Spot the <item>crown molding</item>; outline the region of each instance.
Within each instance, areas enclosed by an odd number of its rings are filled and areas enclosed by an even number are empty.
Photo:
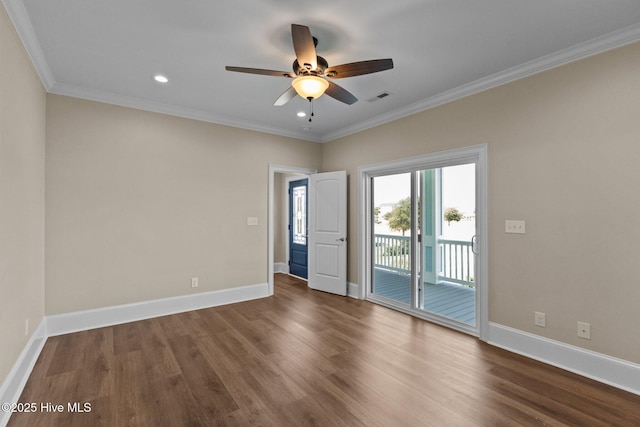
[[[13,25],[45,88],[48,92],[54,86],[55,80],[52,72],[47,62],[36,36],[35,32],[23,1],[19,0],[1,0]]]
[[[579,44],[488,76],[407,106],[372,118],[324,135],[321,142],[328,142],[396,120],[487,90],[582,59],[619,47],[635,42],[640,40],[640,24],[635,24]]]

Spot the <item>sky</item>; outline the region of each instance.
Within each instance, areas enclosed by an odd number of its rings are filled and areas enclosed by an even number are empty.
[[[454,207],[466,214],[471,214],[475,212],[475,164],[468,164],[466,165],[453,166],[443,168],[443,208]],[[379,206],[383,204],[394,204],[410,195],[410,173],[404,173],[402,174],[390,175],[375,178],[375,205]]]
[[[446,208],[455,207],[467,217],[475,214],[475,164],[452,166],[443,168],[442,174],[443,190],[443,212]],[[381,213],[383,214],[391,210],[392,205],[405,198],[410,196],[410,173],[404,173],[374,178],[374,204],[378,207],[384,205]],[[469,241],[475,233],[475,221],[469,219],[450,223],[443,222],[441,232],[443,237],[451,239]],[[375,234],[397,234],[401,232],[388,229],[385,221],[375,225]],[[410,235],[409,230],[404,235]]]

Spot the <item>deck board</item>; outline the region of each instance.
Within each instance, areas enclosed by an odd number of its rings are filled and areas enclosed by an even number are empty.
[[[424,284],[424,310],[471,325],[475,325],[475,289],[452,284]],[[374,268],[374,293],[381,296],[406,304],[410,304],[411,298],[411,280],[409,275],[376,268]]]

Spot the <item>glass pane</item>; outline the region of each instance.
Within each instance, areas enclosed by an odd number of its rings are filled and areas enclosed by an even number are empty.
[[[372,292],[377,295],[388,298],[401,303],[410,304],[412,291],[411,280],[410,250],[411,246],[411,173],[404,173],[377,177],[373,178],[374,235],[373,240],[373,277]]]
[[[304,245],[306,245],[307,240],[306,199],[306,186],[293,187],[293,243]]]
[[[419,302],[419,307],[427,311],[474,326],[476,322],[475,267],[475,256],[472,250],[472,241],[475,234],[475,164],[468,164],[421,171],[421,193],[423,218],[421,218],[423,262],[422,288],[423,300]]]

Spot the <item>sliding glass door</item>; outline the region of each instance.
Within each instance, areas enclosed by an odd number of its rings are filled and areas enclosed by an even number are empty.
[[[368,194],[368,252],[369,284],[366,297],[372,301],[422,317],[433,319],[469,332],[478,333],[478,311],[481,306],[478,302],[477,285],[477,195],[477,160],[454,159],[449,162],[438,162],[437,167],[418,167],[411,165],[370,171],[365,175]]]

